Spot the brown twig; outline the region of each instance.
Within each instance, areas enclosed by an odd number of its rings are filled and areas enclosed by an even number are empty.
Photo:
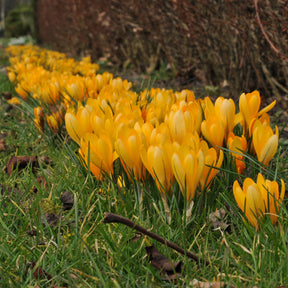
[[[274,45],[267,34],[264,28],[259,15],[258,4],[258,0],[254,0],[254,4],[255,8],[257,21],[258,23],[262,33],[272,49],[278,54],[279,54],[282,59],[287,62],[288,62],[288,58],[279,51]]]
[[[104,212],[104,218],[103,222],[106,223],[120,223],[132,228],[150,237],[159,242],[164,244],[182,254],[187,256],[192,259],[196,261],[199,261],[203,263],[208,266],[209,264],[210,266],[210,262],[202,259],[198,256],[188,251],[186,251],[175,243],[171,242],[148,230],[128,219],[122,216],[115,214],[107,212]]]

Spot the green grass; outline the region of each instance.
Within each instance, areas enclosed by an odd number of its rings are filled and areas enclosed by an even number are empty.
[[[1,193],[0,198],[0,287],[63,287],[175,287],[191,287],[193,279],[210,282],[220,280],[238,287],[276,287],[288,283],[288,234],[288,220],[287,199],[283,203],[278,223],[274,228],[268,219],[257,233],[250,224],[243,222],[233,196],[232,185],[238,175],[222,170],[209,190],[203,197],[197,197],[190,221],[186,222],[183,216],[183,204],[174,196],[170,201],[172,216],[172,224],[167,223],[161,199],[154,184],[149,181],[142,186],[144,197],[141,210],[137,198],[136,186],[132,184],[122,190],[109,178],[102,182],[97,181],[88,173],[83,173],[83,169],[69,156],[71,152],[77,154],[77,145],[64,135],[64,140],[40,135],[32,123],[31,115],[14,107],[10,109],[5,99],[0,97],[0,128],[1,138],[5,139],[6,151],[0,151],[0,167],[5,167],[9,158],[13,155],[45,156],[50,158],[49,162],[39,162],[40,166],[34,170],[30,165],[20,171],[16,170],[9,176],[2,168],[0,174]],[[134,242],[129,241],[135,236],[135,231],[121,224],[103,224],[103,215],[105,211],[116,213],[125,217],[211,262],[210,267],[195,262],[177,253],[171,249],[145,236]],[[154,244],[163,255],[175,262],[184,261],[183,276],[175,283],[162,281],[163,275],[155,268],[150,265],[144,247]],[[283,145],[271,164],[272,177],[282,178],[287,183],[287,147]],[[230,232],[219,229],[214,230],[208,218],[210,213],[223,207],[227,213],[224,220],[230,227]],[[43,199],[51,199],[50,204],[60,218],[57,226],[53,227],[45,221]],[[67,190],[73,194],[75,203],[71,210],[63,211],[60,199],[61,194]],[[0,92],[14,91],[5,75],[0,74]],[[254,179],[259,171],[257,163],[249,162],[248,175]],[[38,267],[46,271],[42,278],[37,277]],[[46,184],[37,182],[37,177],[45,178]],[[31,236],[26,232],[35,231],[35,236]],[[229,169],[230,163],[224,166]],[[180,190],[175,185],[175,191]]]

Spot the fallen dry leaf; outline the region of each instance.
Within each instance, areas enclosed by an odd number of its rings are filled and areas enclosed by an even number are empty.
[[[209,220],[215,230],[220,228],[221,229],[228,232],[230,231],[230,225],[224,222],[224,219],[227,213],[226,212],[224,208],[219,208],[221,209],[217,210],[216,211],[209,214]]]
[[[59,215],[52,213],[48,213],[44,214],[44,216],[46,220],[49,225],[49,226],[54,227],[56,227],[58,224],[60,217]],[[45,223],[44,219],[43,222]]]
[[[38,163],[37,156],[13,156],[8,160],[5,171],[9,174],[7,175],[11,175],[12,171],[18,167],[18,171],[24,169],[24,168],[31,163],[32,165],[32,167],[34,167],[38,166]]]
[[[64,192],[63,192],[60,197],[60,201],[62,202],[63,208],[64,210],[68,210],[72,209],[72,208],[74,204],[74,195],[70,192],[68,190]]]
[[[147,255],[149,256],[150,264],[162,272],[168,276],[162,280],[176,280],[180,278],[182,273],[183,266],[183,262],[182,261],[173,264],[167,257],[163,255],[152,245],[152,246],[145,247]]]

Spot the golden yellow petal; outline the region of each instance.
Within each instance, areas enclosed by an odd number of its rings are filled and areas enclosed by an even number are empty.
[[[233,187],[233,191],[234,197],[240,209],[244,212],[245,199],[245,195],[237,180],[235,181],[234,182]]]
[[[269,163],[276,153],[277,152],[278,144],[278,137],[277,135],[273,135],[264,146],[261,151],[259,157],[257,153],[258,158],[258,160],[264,164],[264,165],[268,166]],[[257,150],[255,151],[257,152]],[[255,148],[256,150],[256,147]]]
[[[80,126],[78,121],[75,116],[71,113],[67,112],[65,115],[65,123],[66,129],[70,137],[79,145],[80,145],[80,139],[82,135],[83,137],[82,128],[81,126]]]
[[[276,104],[276,100],[274,100],[274,101],[260,111],[258,114],[260,116],[265,113],[266,113],[272,109]]]
[[[172,136],[173,140],[177,141],[177,142],[181,143],[186,133],[185,119],[183,114],[181,110],[179,110],[174,113],[175,112],[170,112],[174,114],[170,115],[172,116],[169,122],[170,125],[169,126]]]
[[[154,150],[153,157],[153,163],[152,168],[155,174],[156,178],[156,182],[159,181],[160,185],[164,190],[168,188],[164,186],[166,182],[165,180],[168,176],[169,177],[166,173],[164,158],[164,153],[162,149],[156,146]],[[162,191],[162,189],[159,190]]]
[[[179,185],[180,189],[184,196],[186,185],[186,177],[185,172],[182,165],[181,161],[176,153],[174,153],[171,158],[172,168],[174,175]]]
[[[128,169],[132,169],[133,165],[133,163],[129,153],[127,150],[127,148],[123,142],[122,139],[117,139],[115,143],[115,148],[117,152],[120,157],[124,162]]]
[[[255,183],[254,185],[250,185],[247,189],[246,196],[245,210],[245,214],[247,217],[249,221],[254,227],[258,227],[258,220],[260,216],[261,218],[264,212],[265,214],[265,204],[261,195],[261,193],[258,189],[258,187]]]
[[[137,138],[136,134],[133,134],[129,136],[127,140],[127,148],[130,150],[128,151],[132,161],[133,161],[134,165],[139,165],[140,157],[140,142]]]

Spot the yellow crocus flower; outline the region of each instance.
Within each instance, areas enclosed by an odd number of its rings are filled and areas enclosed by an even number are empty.
[[[104,134],[99,137],[92,133],[86,133],[81,139],[80,146],[83,157],[87,162],[89,158],[91,160],[89,161],[100,169],[102,174],[106,173],[109,175],[113,175],[113,161],[117,158],[117,154],[115,153],[111,139],[109,136]]]
[[[216,113],[212,116],[212,115],[207,119],[202,122],[201,126],[201,130],[203,135],[208,142],[218,151],[220,146],[221,147],[222,147],[224,138],[225,136],[225,128],[222,122]]]
[[[154,129],[153,125],[149,122],[145,122],[144,124],[140,125],[140,124],[138,121],[136,124],[135,122],[134,128],[137,132],[140,135],[141,139],[142,146],[148,147],[150,144],[150,140],[151,134]]]
[[[87,93],[84,85],[84,81],[82,77],[74,76],[70,76],[69,81],[66,86],[66,91],[69,96],[73,99],[77,101],[82,101],[86,95]]]
[[[219,171],[220,170],[216,169],[221,167],[223,161],[224,155],[222,150],[220,150],[218,158],[217,153],[213,147],[209,149],[208,145],[206,141],[202,140],[200,144],[202,150],[204,154],[205,164],[202,174],[200,178],[200,187],[202,191],[206,186],[206,189],[208,189],[212,182],[215,177]],[[215,167],[217,168],[212,168],[211,166]]]
[[[28,98],[29,93],[30,89],[27,86],[29,85],[23,82],[22,81],[20,85],[20,82],[15,88],[15,90],[19,96],[20,95],[23,99],[27,100]]]
[[[143,144],[141,151],[141,157],[143,164],[154,180],[160,192],[166,215],[168,223],[172,222],[171,221],[171,212],[169,206],[167,202],[167,194],[171,194],[175,179],[173,173],[171,162],[171,157],[173,149],[172,147],[172,143],[168,141],[162,144],[156,145],[150,145],[148,149]]]
[[[16,81],[16,76],[14,72],[8,72],[7,75],[9,79],[10,82],[14,83],[15,79]]]
[[[41,134],[44,128],[45,121],[44,120],[44,115],[43,108],[40,106],[34,108],[34,124],[37,129]]]
[[[70,112],[68,111],[65,115],[65,121],[66,129],[69,135],[79,146],[81,137],[83,137],[85,133],[91,132],[92,130],[90,123],[90,111],[91,111],[89,106],[87,106],[83,107],[82,104],[78,109],[76,114],[71,111]]]
[[[235,136],[233,132],[230,132],[228,136],[227,143],[227,145],[233,157],[236,161],[236,167],[237,173],[242,174],[243,174],[244,171],[246,167],[246,165],[244,161],[244,155],[240,155],[247,151],[247,141],[244,135],[240,136]]]
[[[191,90],[185,89],[179,92],[175,92],[176,101],[177,100],[184,100],[186,102],[190,102],[190,101],[194,102],[195,100],[195,95],[193,91]]]
[[[20,105],[21,104],[20,99],[16,97],[12,97],[11,99],[7,100],[8,103],[12,105]]]
[[[256,90],[248,94],[242,93],[239,99],[239,107],[240,111],[243,116],[245,123],[244,131],[247,131],[253,118],[256,118],[269,111],[275,106],[276,102],[276,100],[264,108],[259,112],[259,111],[261,100],[260,96],[259,91]]]
[[[233,191],[235,199],[239,207],[245,214],[247,218],[252,225],[257,228],[259,225],[258,218],[262,216],[265,211],[265,203],[259,188],[257,184],[250,178],[246,178],[243,183],[243,190],[240,186],[237,180],[233,183]]]
[[[278,128],[279,127],[275,126],[275,135],[273,132],[272,128],[262,123],[258,120],[255,121],[254,127],[252,136],[253,144],[259,163],[260,162],[267,166],[277,151],[278,146],[279,134]]]
[[[126,168],[128,176],[132,177],[133,176],[138,180],[143,180],[145,177],[145,171],[140,157],[141,137],[134,128],[129,128],[125,123],[121,123],[116,134],[115,149],[118,154],[120,158],[124,163],[124,167]]]
[[[196,189],[199,183],[204,167],[205,163],[205,159],[204,154],[202,150],[194,151],[186,145],[177,145],[176,144],[177,148],[173,154],[171,159],[173,172],[182,193],[184,196],[186,193],[186,198],[188,205],[191,203],[195,195]]]
[[[178,141],[176,142],[181,143],[185,136],[188,131],[187,126],[188,123],[193,123],[193,119],[190,114],[186,112],[190,117],[189,118],[180,110],[175,111],[177,112],[171,111],[170,112],[168,118],[168,125],[171,135],[173,141]],[[186,123],[186,118],[187,120],[187,124]]]
[[[48,115],[46,116],[46,120],[49,127],[50,127],[54,134],[56,134],[58,131],[61,124],[59,123],[58,122],[55,114],[54,113],[50,115]]]
[[[201,125],[203,118],[202,113],[203,115],[202,109],[200,103],[200,101],[196,101],[196,100],[188,103],[188,109],[192,115],[194,120],[194,130],[197,131],[198,135],[199,133],[200,135]]]
[[[234,99],[225,99],[222,97],[218,97],[215,102],[215,111],[221,120],[223,124],[224,128],[225,139],[227,139],[229,132],[233,131],[234,126],[235,114],[235,104],[233,100]]]
[[[270,217],[273,224],[275,224],[277,220],[277,213],[279,209],[279,207],[283,200],[285,193],[285,184],[283,180],[281,178],[281,192],[279,196],[279,186],[277,182],[275,181],[271,181],[267,179],[264,179],[264,178],[261,173],[259,173],[257,179],[257,184],[259,187],[263,198],[265,203],[266,211],[266,212],[270,214]]]
[[[263,217],[264,213],[269,213],[271,217],[272,223],[275,223],[277,219],[276,210],[278,210],[281,203],[283,199],[285,191],[285,185],[283,180],[281,178],[281,194],[279,197],[279,190],[278,183],[274,181],[265,180],[263,176],[259,172],[257,179],[257,184],[250,178],[246,178],[243,183],[243,190],[240,186],[237,180],[233,183],[233,191],[235,199],[239,207],[245,214],[247,218],[252,225],[257,228],[259,227],[259,219]]]
[[[153,129],[151,132],[149,141],[150,145],[156,145],[163,144],[168,141],[171,141],[171,137],[170,134],[169,129],[165,122],[162,122],[158,127]]]
[[[172,169],[171,162],[172,143],[168,142],[162,145],[153,145],[149,146],[147,150],[142,146],[141,153],[141,158],[144,165],[151,175],[155,181],[160,192],[165,195],[171,193],[174,181],[174,177]]]
[[[94,164],[90,161],[90,163],[89,163],[88,162],[88,158],[89,154],[84,154],[81,148],[79,148],[79,153],[82,159],[80,160],[83,161],[84,161],[86,166],[88,167],[88,163],[89,165],[89,168],[92,173],[98,180],[102,180],[103,178],[102,174],[101,173],[101,169],[99,168]]]

